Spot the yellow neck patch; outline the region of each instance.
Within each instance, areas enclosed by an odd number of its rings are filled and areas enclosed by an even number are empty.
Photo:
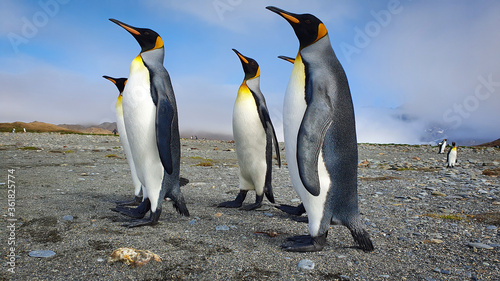
[[[155,46],[154,49],[158,49],[164,47],[164,45],[163,41],[159,35],[156,40]]]
[[[320,23],[318,27],[318,35],[315,41],[317,41],[327,35],[327,33],[328,33],[326,28],[324,24],[322,23]]]

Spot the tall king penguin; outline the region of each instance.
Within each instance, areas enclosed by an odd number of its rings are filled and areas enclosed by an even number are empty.
[[[285,94],[283,119],[284,125],[285,147],[288,166],[293,186],[302,201],[308,217],[309,235],[297,236],[288,239],[294,243],[284,248],[288,251],[300,252],[321,251],[325,245],[330,222],[346,226],[361,249],[371,252],[374,248],[368,233],[363,228],[358,209],[357,178],[357,146],[353,106],[346,75],[332,48],[325,25],[315,16],[308,14],[294,14],[275,7],[266,8],[282,16],[291,24],[300,42],[299,52],[296,56],[290,80]]]
[[[235,200],[220,203],[218,207],[236,208],[241,207],[246,197],[248,190],[255,190],[256,194],[256,199],[255,203],[244,207],[245,210],[252,210],[258,208],[262,205],[263,198],[265,194],[269,201],[274,203],[271,181],[272,179],[272,159],[273,141],[276,152],[278,164],[281,168],[281,163],[278,143],[273,125],[271,121],[264,97],[260,90],[260,68],[258,64],[254,59],[244,56],[236,50],[233,49],[241,61],[245,76],[243,81],[239,89],[233,110],[233,134],[235,142],[238,162],[240,170],[239,181],[240,191]]]
[[[119,94],[116,103],[117,130],[118,130],[120,141],[122,145],[131,171],[132,181],[134,188],[135,198],[129,201],[119,201],[115,203],[122,206],[127,205],[134,205],[138,204],[142,201],[142,197],[140,196],[141,188],[141,183],[137,175],[131,151],[126,132],[123,115],[122,102],[122,94],[126,84],[127,78],[115,78],[107,76],[102,77],[114,83],[119,90]]]
[[[185,216],[189,215],[179,183],[180,157],[180,143],[176,102],[169,75],[163,65],[164,55],[164,45],[160,36],[154,31],[150,29],[133,27],[114,19],[109,19],[133,35],[141,47],[141,53],[132,61],[128,80],[123,93],[123,111],[127,137],[130,145],[138,177],[144,187],[142,203],[135,209],[119,207],[114,210],[134,218],[139,218],[126,226],[131,227],[157,224],[162,210],[161,204],[164,197],[171,198],[174,206],[178,212]],[[149,219],[142,219],[149,210],[151,211]]]

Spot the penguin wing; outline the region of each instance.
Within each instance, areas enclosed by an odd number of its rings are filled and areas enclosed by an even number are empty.
[[[324,99],[312,99],[308,105],[298,132],[297,147],[297,155],[299,175],[304,186],[308,192],[314,196],[318,196],[320,192],[320,186],[318,170],[318,159],[322,149],[326,133],[333,122],[333,118],[329,106],[331,102]]]
[[[272,133],[273,140],[278,162],[279,167],[281,168],[281,159],[279,149],[279,143],[278,143],[274,127],[270,118],[270,116],[263,96],[262,93],[258,94],[251,90],[250,90],[256,102],[257,106],[258,114],[265,131],[268,132]]]
[[[156,139],[160,158],[166,172],[170,175],[173,171],[173,165],[171,149],[172,141],[172,131],[175,114],[175,109],[168,99],[166,93],[169,86],[165,84],[170,81],[169,77],[153,76],[151,79],[151,94],[157,110],[156,115]]]

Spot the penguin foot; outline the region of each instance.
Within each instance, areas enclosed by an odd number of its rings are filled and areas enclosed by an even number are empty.
[[[142,197],[136,196],[135,195],[134,199],[130,200],[120,201],[116,201],[114,202],[118,205],[116,206],[136,206],[140,205],[141,201],[142,201]]]
[[[285,205],[283,204],[279,206],[274,206],[278,209],[286,213],[297,216],[300,216],[306,212],[303,204],[301,202],[301,204],[297,206]]]
[[[142,219],[150,209],[151,205],[149,199],[147,198],[136,208],[131,208],[120,206],[114,207],[116,208],[111,208],[111,210],[132,218]]]
[[[155,212],[151,212],[149,219],[145,219],[135,220],[128,224],[124,224],[123,226],[130,228],[136,227],[147,226],[153,226],[158,224],[159,218],[161,213],[161,209],[159,209]]]
[[[295,242],[294,244],[290,245],[282,245],[285,251],[294,252],[312,252],[321,251],[326,244],[327,231],[325,234],[316,237],[312,237],[308,235],[304,235],[292,237],[289,237],[287,240]]]
[[[242,206],[242,202],[240,202],[236,200],[232,201],[228,201],[220,203],[217,207],[232,208],[238,208]]]
[[[262,206],[262,202],[264,197],[264,195],[256,195],[256,202],[253,204],[248,205],[241,208],[242,210],[251,211],[249,210],[254,210]]]
[[[248,191],[246,190],[240,190],[239,194],[237,196],[234,201],[228,201],[220,203],[217,207],[232,208],[238,208],[242,206],[242,204],[246,197]]]
[[[176,210],[179,213],[184,216],[189,217],[190,215],[188,210],[182,193],[179,193],[175,198],[171,198],[173,202],[173,206]]]
[[[240,209],[248,211],[254,210],[260,208],[262,206],[262,202],[256,202],[256,203],[244,206],[240,208]]]

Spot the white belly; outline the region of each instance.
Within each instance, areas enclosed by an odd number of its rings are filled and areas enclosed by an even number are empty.
[[[240,170],[240,189],[247,190],[256,190],[258,194],[262,194],[264,187],[267,167],[266,158],[266,135],[258,114],[255,102],[249,91],[248,93],[239,93],[233,109],[233,134],[235,142],[238,162]]]
[[[323,213],[326,196],[330,183],[330,178],[323,163],[322,157],[320,152],[318,164],[318,171],[320,179],[321,190],[319,196],[312,196],[305,188],[299,176],[297,158],[297,137],[302,120],[307,107],[305,100],[305,85],[304,66],[300,57],[297,55],[285,96],[283,114],[283,119],[285,146],[288,167],[293,187],[302,201],[306,210],[308,217],[310,234],[315,237],[318,233]]]
[[[132,180],[134,187],[134,192],[137,197],[140,193],[141,187],[141,183],[138,177],[132,155],[131,150],[126,132],[123,115],[122,102],[122,97],[119,97],[116,104],[117,129],[119,134],[121,144],[122,144],[131,172]]]
[[[123,93],[123,110],[127,136],[132,152],[133,159],[139,180],[144,184],[144,188],[143,192],[144,198],[149,198],[151,202],[151,209],[156,210],[160,190],[163,177],[163,167],[159,156],[158,147],[156,141],[156,107],[153,102],[150,94],[149,77],[147,70],[143,65],[133,65],[138,64],[135,59],[131,66],[131,70],[127,84]]]

